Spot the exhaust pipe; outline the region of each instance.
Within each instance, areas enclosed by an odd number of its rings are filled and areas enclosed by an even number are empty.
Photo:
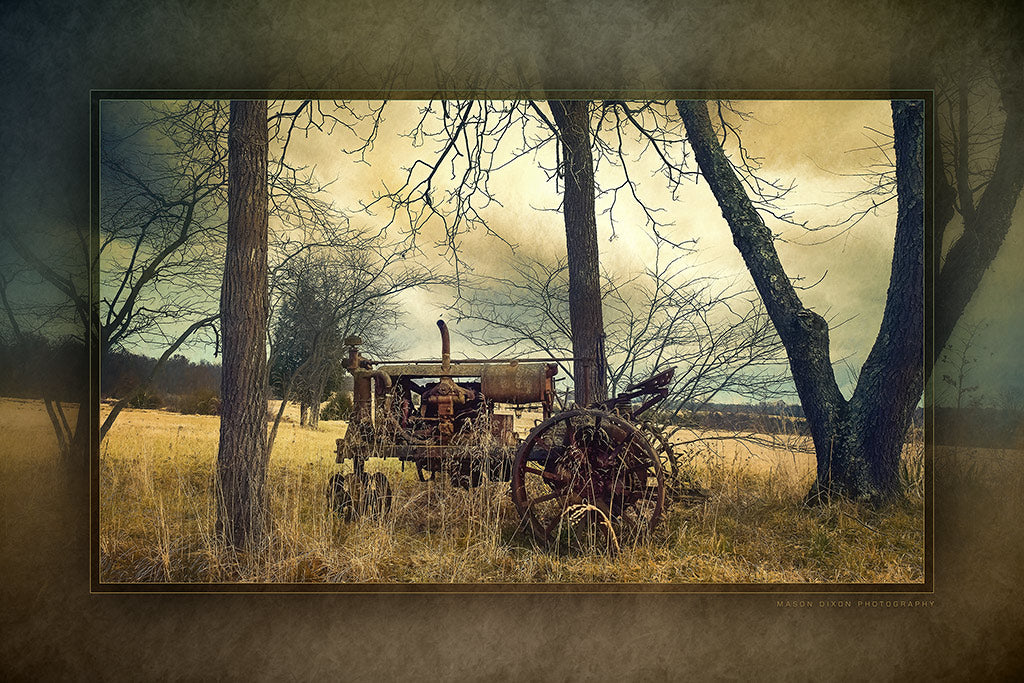
[[[446,375],[450,374],[450,339],[448,327],[444,321],[439,319],[437,325],[441,333],[442,349],[441,359],[442,371]]]

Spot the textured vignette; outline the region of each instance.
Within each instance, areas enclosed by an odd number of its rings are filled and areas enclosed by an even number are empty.
[[[614,672],[631,679],[659,680],[694,671],[709,677],[735,676],[754,667],[807,676],[855,661],[857,675],[962,673],[966,657],[977,675],[1005,674],[1020,665],[1021,610],[1015,599],[1023,535],[1012,521],[1022,513],[1020,501],[965,501],[940,486],[936,492],[936,606],[927,610],[779,610],[773,596],[613,595],[590,596],[346,595],[89,596],[87,580],[87,499],[79,494],[58,510],[41,494],[5,485],[5,497],[19,497],[17,514],[5,520],[3,543],[21,551],[3,590],[19,623],[4,615],[3,670],[10,672],[154,676],[302,677],[344,672],[347,678],[597,678]],[[351,10],[347,30],[334,30],[312,10],[295,17],[267,2],[249,8],[210,9],[191,4],[139,10],[120,3],[67,14],[26,3],[7,10],[3,71],[8,87],[4,119],[48,134],[31,140],[52,164],[26,162],[28,179],[66,188],[43,212],[83,220],[88,199],[86,90],[95,87],[313,88],[334,87],[511,87],[525,83],[542,88],[690,88],[919,87],[934,31],[942,29],[942,13],[910,7],[897,17],[884,5],[828,8],[829,21],[817,24],[799,3],[709,18],[663,1],[638,10],[618,3],[529,13],[525,8],[467,10],[439,26],[435,9],[460,10],[450,2],[416,12],[390,2]],[[892,63],[885,45],[911,27],[903,44],[911,58]],[[371,41],[368,35],[383,26],[392,41]],[[513,37],[507,27],[518,23],[533,30]],[[448,82],[436,81],[435,65],[443,67]],[[409,70],[387,68],[398,57]],[[218,21],[217,13],[234,13],[230,22]]]

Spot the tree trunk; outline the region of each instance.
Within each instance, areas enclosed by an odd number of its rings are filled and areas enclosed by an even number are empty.
[[[900,494],[899,466],[902,450],[915,407],[922,394],[924,375],[924,189],[924,160],[925,138],[923,101],[897,101],[892,102],[896,164],[898,210],[893,257],[885,308],[878,336],[863,366],[849,406],[847,449],[867,462],[870,489],[873,496],[890,499]]]
[[[863,368],[853,397],[847,402],[839,390],[830,361],[828,325],[820,315],[804,307],[781,264],[773,243],[773,235],[752,205],[714,132],[705,102],[678,101],[677,105],[700,171],[712,190],[787,353],[794,381],[811,433],[817,457],[817,478],[811,497],[834,492],[881,502],[899,494],[898,464],[909,421],[923,388],[923,105],[917,101],[893,103],[899,206],[891,280],[880,332]]]
[[[266,102],[232,101],[230,107],[228,187],[229,208],[225,268],[221,299],[221,314],[223,337],[221,429],[217,463],[218,485],[218,531],[226,541],[236,547],[253,547],[264,540],[268,505],[266,487],[267,463],[267,376],[266,331],[268,311],[268,209],[267,164],[268,135]]]
[[[73,435],[69,433],[69,429],[67,425],[66,420],[62,420],[55,409],[55,404],[58,408],[61,404],[45,395],[43,398],[43,403],[57,439],[59,452],[62,458],[68,458],[71,452],[70,445]]]
[[[319,426],[321,407],[330,370],[329,367],[322,368],[316,383],[312,401],[309,424],[312,429],[316,430]]]
[[[549,101],[561,144],[561,172],[564,182],[563,212],[566,234],[569,286],[569,306],[574,362],[574,381],[577,404],[584,405],[603,400],[607,397],[603,318],[600,285],[600,270],[595,209],[595,185],[589,126],[588,102],[584,101]]]
[[[93,389],[89,388],[84,391],[90,398],[85,401],[80,401],[76,407],[75,428],[69,444],[68,456],[72,468],[84,475],[88,475],[90,462],[90,453],[99,448],[99,443],[91,443],[94,434],[98,433],[99,420],[98,409],[89,410],[88,406],[98,407],[99,403],[98,387],[94,397],[91,393]]]
[[[953,217],[955,205],[960,205],[964,225],[963,233],[949,249],[935,280],[934,315],[934,359],[939,356],[991,263],[997,254],[1009,230],[1014,212],[1024,186],[1024,71],[1019,67],[1024,51],[1017,46],[1008,59],[1009,66],[995,79],[1006,116],[1001,136],[997,161],[980,198],[975,198],[965,183],[956,189],[950,186],[942,172],[937,172],[936,230],[941,238],[941,231]],[[937,143],[937,166],[942,167],[942,145]],[[967,171],[953,168],[954,176]],[[969,132],[960,130],[959,134],[963,139]],[[964,212],[963,206],[973,207]],[[965,158],[960,165],[968,164]]]
[[[309,418],[308,423],[310,428],[314,430],[318,429],[320,398],[322,394],[318,391],[314,391],[313,397],[311,401]]]

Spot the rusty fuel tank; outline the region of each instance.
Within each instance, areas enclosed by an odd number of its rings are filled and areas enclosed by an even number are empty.
[[[557,373],[557,365],[547,363],[519,363],[515,361],[507,364],[486,365],[481,370],[481,392],[489,400],[501,403],[523,404],[544,402],[552,390],[551,378]]]

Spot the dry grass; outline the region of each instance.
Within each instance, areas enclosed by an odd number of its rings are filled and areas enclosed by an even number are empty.
[[[712,492],[709,501],[697,506],[672,505],[652,539],[614,554],[538,549],[522,530],[506,484],[489,484],[467,491],[453,487],[440,477],[431,484],[418,483],[413,467],[402,472],[396,462],[371,461],[368,468],[386,470],[395,490],[394,511],[384,520],[363,519],[347,524],[335,519],[324,496],[326,481],[340,467],[333,462],[334,440],[345,432],[343,423],[324,422],[316,433],[287,422],[281,426],[269,473],[273,522],[268,545],[256,554],[235,554],[214,538],[213,470],[217,447],[218,418],[138,410],[123,413],[100,450],[100,579],[105,582],[251,582],[578,583],[605,582],[684,583],[921,582],[924,567],[923,500],[913,493],[906,502],[879,511],[846,501],[807,509],[800,503],[811,474],[797,453],[760,448],[736,451],[729,441],[713,442],[689,452],[702,484]],[[19,420],[47,424],[39,404],[0,401],[5,423],[15,411]]]

